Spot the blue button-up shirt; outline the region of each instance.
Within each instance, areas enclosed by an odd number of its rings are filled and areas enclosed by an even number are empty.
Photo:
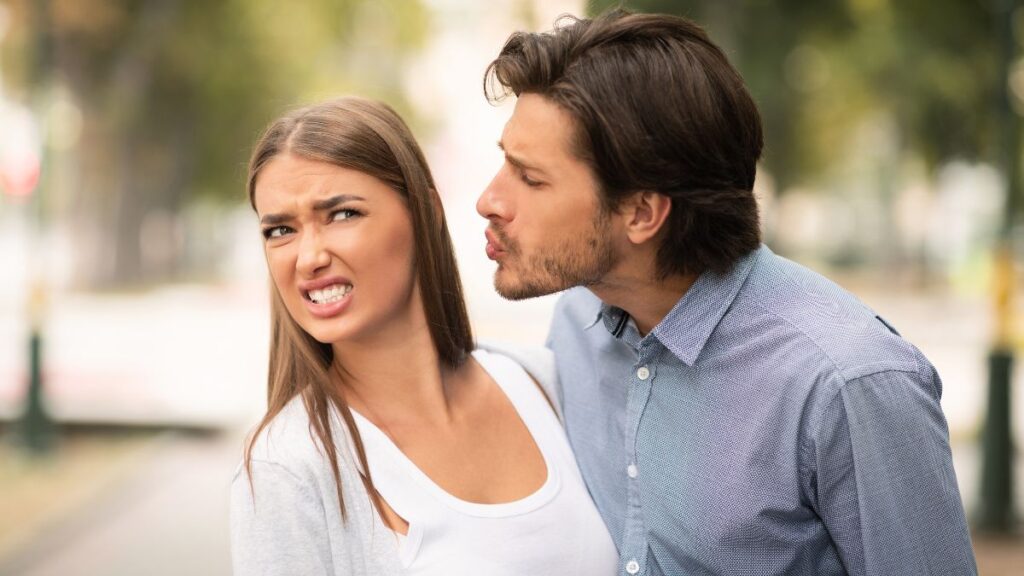
[[[941,381],[929,361],[865,305],[834,283],[761,247],[738,262],[728,275],[703,274],[652,332],[642,337],[627,313],[603,303],[585,289],[570,290],[558,303],[548,342],[558,361],[565,424],[585,480],[620,550],[621,574],[898,575],[976,575],[970,539],[952,465],[947,426],[940,407]]]

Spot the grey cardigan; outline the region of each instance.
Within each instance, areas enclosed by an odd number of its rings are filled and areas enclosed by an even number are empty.
[[[295,397],[261,434],[253,447],[251,484],[243,465],[239,465],[231,484],[230,519],[233,572],[236,576],[281,575],[391,576],[403,574],[396,536],[382,522],[372,505],[360,478],[358,466],[347,430],[337,416],[332,421],[346,515],[342,520],[335,482],[328,462],[314,443],[308,415],[300,398]],[[508,356],[519,362],[540,384],[559,412],[558,384],[553,355],[545,349],[481,343],[481,348]]]

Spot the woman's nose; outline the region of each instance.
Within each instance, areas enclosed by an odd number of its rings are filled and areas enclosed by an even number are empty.
[[[331,260],[330,254],[323,242],[323,238],[319,231],[313,230],[309,230],[303,232],[300,242],[299,252],[296,265],[298,272],[305,276],[313,276],[319,270],[329,265]]]

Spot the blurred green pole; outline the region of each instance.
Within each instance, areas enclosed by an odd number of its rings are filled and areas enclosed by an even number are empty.
[[[33,286],[29,304],[29,312],[30,320],[28,349],[29,357],[29,374],[28,391],[25,408],[21,423],[24,444],[32,453],[47,453],[54,447],[55,433],[55,426],[45,409],[43,402],[43,389],[42,366],[43,351],[42,324],[45,295],[42,286],[37,284]]]
[[[1016,285],[1012,236],[1021,202],[1021,141],[1020,120],[1012,107],[1007,80],[1017,57],[1017,47],[1013,32],[1013,20],[1019,0],[1001,0],[994,15],[999,54],[999,76],[1003,81],[998,88],[1001,162],[1006,182],[1006,205],[994,261],[995,331],[992,349],[988,358],[988,398],[983,440],[983,458],[980,501],[977,523],[979,530],[1007,534],[1014,528],[1014,456],[1012,426],[1012,403],[1011,390],[1014,359],[1012,318],[1014,314],[1013,299]]]
[[[53,449],[55,438],[55,425],[45,408],[43,394],[43,321],[45,316],[46,294],[45,272],[34,269],[31,281],[30,294],[27,305],[29,328],[27,352],[29,369],[28,386],[25,407],[20,423],[23,443],[33,453],[44,453]],[[37,252],[43,230],[45,205],[43,196],[46,182],[47,132],[49,127],[46,119],[50,105],[49,99],[52,62],[47,12],[50,2],[31,2],[32,27],[34,31],[34,65],[30,77],[34,115],[41,128],[40,165],[40,174],[36,189],[31,195],[29,253],[30,263],[38,267],[40,259]]]

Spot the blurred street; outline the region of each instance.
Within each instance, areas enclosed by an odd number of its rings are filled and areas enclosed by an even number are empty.
[[[0,535],[0,543],[20,546],[0,559],[0,574],[26,576],[67,575],[95,576],[176,575],[230,575],[227,521],[227,491],[240,451],[242,436],[231,432],[198,435],[165,431],[143,442],[125,462],[102,457],[95,459],[81,477],[66,475],[48,493],[49,505],[66,508],[50,512],[45,524],[34,524],[35,518],[22,516],[14,534]],[[103,482],[94,484],[86,494],[68,494],[79,483],[94,476],[103,476]],[[16,533],[25,527],[33,531],[29,534]]]
[[[175,331],[156,331],[142,345],[158,348],[168,364],[130,367],[105,401],[93,403],[100,421],[132,421],[140,405],[167,411],[148,415],[169,428],[89,427],[86,411],[66,412],[82,423],[65,435],[53,460],[32,461],[5,444],[0,459],[1,509],[16,511],[17,520],[0,524],[0,575],[39,576],[54,575],[99,576],[185,574],[229,574],[226,491],[240,457],[245,430],[258,418],[264,391],[262,377],[266,330],[260,298],[224,298],[237,290],[191,288],[186,311],[167,307],[165,294],[139,295],[127,304],[104,303],[102,324],[114,333],[137,334],[136,325],[188,316],[190,338],[174,338]],[[975,506],[980,458],[976,440],[984,391],[985,303],[939,295],[885,295],[865,289],[861,296],[933,359],[945,381],[943,405],[951,428],[957,473],[968,512]],[[478,337],[514,339],[522,343],[542,343],[547,320],[547,305],[523,306],[514,330],[507,330],[505,321],[477,322]],[[51,369],[56,376],[78,373],[82,367],[72,363],[104,353],[108,339],[68,340],[55,336],[49,346],[53,362]],[[981,574],[1020,574],[996,567],[1024,565],[1024,546],[1019,541],[978,539],[980,564],[991,567]],[[76,299],[77,305],[51,317],[51,332],[56,335],[90,319],[98,307]],[[74,395],[75,383],[54,380],[50,404],[62,406],[61,394]],[[1018,508],[1024,518],[1024,462],[1017,460]],[[522,306],[507,302],[500,309],[476,318],[503,318]],[[159,376],[177,361],[176,375],[188,374],[186,381],[173,382]],[[1024,427],[1024,406],[1016,407],[1018,447]],[[0,350],[18,348],[9,335]],[[183,406],[201,407],[203,413],[188,413]],[[161,311],[157,316],[138,313],[141,309]],[[5,398],[17,397],[17,390],[7,390]],[[200,363],[202,353],[214,354]],[[1017,383],[1024,376],[1018,365]],[[131,401],[122,400],[129,389]],[[91,391],[103,395],[102,386]]]
[[[266,365],[268,315],[259,313],[266,299],[265,281],[248,286],[217,288],[191,286],[161,289],[142,294],[90,295],[62,295],[51,303],[43,329],[44,378],[50,412],[63,422],[74,422],[219,427],[239,422],[260,405]],[[28,367],[26,341],[19,308],[4,309],[0,328],[0,418],[9,418],[21,410]]]

